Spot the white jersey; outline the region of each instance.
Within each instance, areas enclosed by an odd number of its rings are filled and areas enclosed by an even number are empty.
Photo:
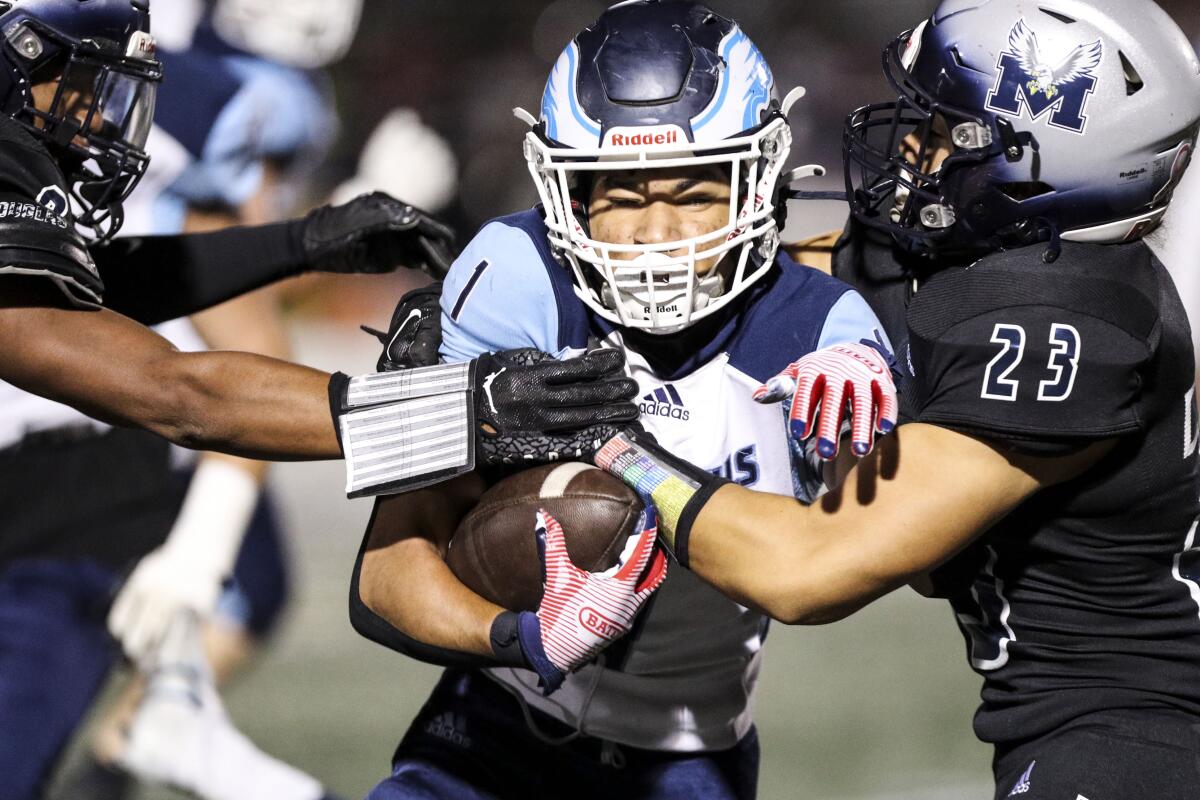
[[[561,357],[583,352],[591,337],[625,350],[630,374],[638,383],[642,423],[668,451],[752,489],[812,501],[821,489],[819,467],[789,438],[783,404],[761,405],[752,401],[752,390],[804,353],[839,342],[883,339],[882,327],[861,297],[846,284],[780,257],[775,271],[750,290],[740,309],[711,325],[703,342],[699,330],[657,339],[640,334],[635,342],[591,313],[574,295],[568,273],[551,257],[541,216],[527,211],[485,225],[450,271],[443,292],[444,358],[460,362],[487,351],[533,346]],[[552,697],[543,697],[534,672],[515,669],[492,669],[489,674],[517,692],[527,704],[587,734],[638,748],[678,751],[718,750],[731,747],[748,732],[766,619],[724,597],[689,571],[674,565],[627,638],[608,649],[599,661],[572,674]]]

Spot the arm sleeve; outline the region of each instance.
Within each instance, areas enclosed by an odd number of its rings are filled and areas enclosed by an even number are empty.
[[[1120,317],[1088,313],[1086,309],[1027,303],[956,314],[914,303],[909,316],[912,376],[904,402],[908,418],[995,441],[1023,451],[1047,455],[1064,454],[1096,441],[1139,431],[1144,427],[1140,412],[1143,377],[1154,351],[1153,343],[1130,326],[1121,326]],[[959,302],[953,309],[969,308],[970,302]]]
[[[231,228],[213,233],[125,238],[92,250],[101,276],[107,289],[106,305],[113,310],[149,325],[192,314],[281,279],[296,275],[308,268],[301,242],[303,220],[264,226]]]
[[[442,308],[443,342],[440,355],[447,361],[456,362],[472,359],[483,353],[516,348],[535,348],[559,357],[566,353],[560,345],[558,306],[545,263],[533,242],[523,230],[496,221],[485,226],[454,263],[444,281]]]

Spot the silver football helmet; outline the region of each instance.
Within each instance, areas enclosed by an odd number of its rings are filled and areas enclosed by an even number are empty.
[[[930,19],[892,43],[885,52],[886,76],[899,95],[896,101],[866,106],[851,114],[846,129],[846,176],[852,209],[860,219],[921,247],[987,247],[1060,235],[1067,240],[1109,243],[1139,238],[1159,223],[1194,150],[1200,118],[1200,61],[1188,40],[1165,12],[1149,0],[943,0]],[[939,164],[929,156],[942,142],[950,152]]]

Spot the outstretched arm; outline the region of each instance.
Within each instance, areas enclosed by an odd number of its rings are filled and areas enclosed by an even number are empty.
[[[318,208],[303,219],[263,226],[237,227],[207,233],[118,239],[106,246],[93,248],[92,253],[106,288],[105,301],[109,308],[145,324],[154,324],[194,313],[273,282],[309,271],[349,273],[383,273],[402,266],[425,269],[438,275],[448,269],[453,232],[418,209],[380,193],[362,196],[343,205]]]
[[[969,436],[926,424],[910,424],[878,443],[877,450],[850,472],[841,488],[809,507],[792,499],[750,491],[734,485],[703,485],[699,472],[691,475],[695,490],[684,487],[688,480],[667,479],[658,484],[657,492],[674,491],[675,498],[658,500],[666,542],[685,555],[688,566],[727,595],[787,623],[821,624],[841,619],[951,557],[1038,490],[1077,475],[1108,451],[1108,443],[1096,444],[1072,455],[1053,458],[1024,457]],[[645,479],[644,463],[660,461],[648,444],[641,459],[631,458],[633,450],[610,462],[604,450],[597,461],[626,479],[640,474],[642,490],[657,496]],[[668,507],[678,508],[680,513],[668,515]],[[642,467],[628,468],[640,459]]]
[[[90,416],[119,425],[143,427],[185,447],[212,449],[246,456],[281,460],[338,458],[341,454],[328,405],[329,374],[261,356],[230,352],[182,353],[154,332],[110,310],[84,311],[61,308],[61,295],[47,282],[12,278],[0,303],[0,378],[30,392],[74,406]]]

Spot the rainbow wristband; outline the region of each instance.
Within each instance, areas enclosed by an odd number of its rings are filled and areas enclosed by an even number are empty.
[[[594,459],[597,466],[616,476],[635,490],[645,503],[654,505],[658,512],[658,534],[663,543],[683,566],[687,566],[687,544],[692,523],[710,496],[728,481],[671,455],[661,448],[649,436],[626,430],[600,448]]]

